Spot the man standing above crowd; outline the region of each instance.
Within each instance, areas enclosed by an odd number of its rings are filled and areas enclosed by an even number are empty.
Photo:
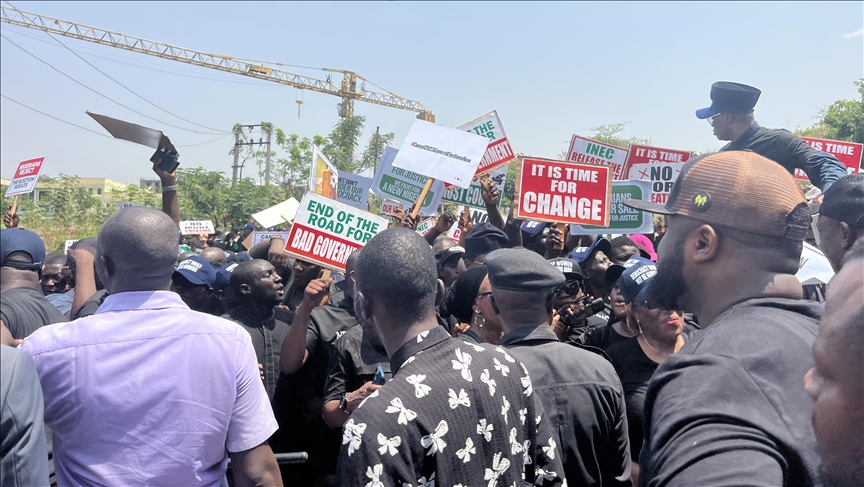
[[[819,242],[819,247],[829,261],[835,272],[839,272],[845,255],[856,241],[864,235],[864,174],[851,174],[839,179],[831,188],[825,191],[822,203],[815,207],[813,213],[819,213],[817,224]]]
[[[802,286],[796,278],[804,240],[811,223],[809,208],[795,180],[783,167],[753,152],[730,151],[696,157],[685,163],[665,205],[627,199],[623,204],[639,209],[667,215],[668,229],[659,249],[657,273],[649,287],[647,302],[655,308],[693,311],[703,329],[658,367],[648,386],[645,402],[646,437],[640,459],[642,485],[731,485],[812,486],[818,481],[818,462],[810,419],[812,405],[799,380],[814,365],[810,353],[817,331],[821,305],[802,299]]]
[[[555,289],[565,283],[565,275],[535,252],[527,249],[502,249],[489,254],[486,260],[492,291],[492,308],[500,318],[505,335],[498,344],[510,350],[515,357],[523,362],[531,376],[534,393],[538,396],[557,436],[562,452],[562,461],[568,484],[584,486],[631,486],[630,457],[626,410],[622,386],[612,365],[600,355],[560,342],[550,325]]]
[[[232,461],[235,486],[282,486],[277,463],[266,440],[277,428],[259,373],[249,334],[235,323],[189,310],[176,294],[168,292],[177,248],[177,225],[164,213],[143,207],[131,207],[114,214],[99,232],[97,270],[109,294],[94,316],[41,329],[26,339],[21,347],[33,356],[44,393],[45,421],[54,433],[54,457],[59,485],[75,486],[104,485],[160,485],[215,486],[223,483],[229,456]]]
[[[799,137],[784,129],[770,129],[762,127],[755,122],[753,111],[762,91],[751,86],[732,82],[717,82],[712,85],[710,94],[712,106],[695,111],[698,119],[706,119],[713,128],[714,134],[720,141],[731,141],[719,151],[740,151],[749,150],[781,165],[792,175],[797,167],[805,172],[813,185],[824,191],[836,180],[846,175],[846,168],[833,155],[816,150]]]
[[[23,339],[44,325],[68,321],[40,292],[40,274],[46,254],[44,243],[36,233],[28,230],[16,228],[0,229],[0,305],[0,318],[15,339]]]
[[[532,382],[523,365],[503,349],[474,345],[451,337],[436,319],[435,304],[438,285],[433,255],[426,241],[415,232],[405,228],[393,228],[380,233],[371,239],[363,249],[356,265],[357,286],[354,306],[363,327],[374,328],[390,358],[393,379],[358,406],[344,427],[339,466],[341,485],[345,487],[415,485],[467,486],[528,484],[545,486],[562,485],[561,454],[549,419],[533,393]]]

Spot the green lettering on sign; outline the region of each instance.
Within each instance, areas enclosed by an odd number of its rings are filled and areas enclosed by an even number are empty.
[[[423,187],[415,185],[403,180],[397,179],[388,175],[382,175],[380,186],[380,190],[386,194],[400,200],[416,202],[422,191]],[[426,198],[423,203],[424,207],[430,205],[435,196],[434,192],[429,191]]]
[[[585,230],[607,229],[612,230],[621,230],[621,232],[609,232],[612,233],[628,233],[624,230],[634,230],[639,228],[644,224],[643,219],[644,215],[642,211],[628,207],[622,203],[626,199],[636,199],[641,200],[644,196],[640,187],[636,185],[613,185],[611,194],[610,211],[610,223],[608,227],[582,225]]]

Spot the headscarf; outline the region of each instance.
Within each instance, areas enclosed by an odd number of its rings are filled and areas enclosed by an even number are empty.
[[[461,323],[470,323],[473,313],[473,307],[477,297],[482,282],[487,275],[488,271],[485,266],[478,266],[460,274],[454,283],[447,290],[444,301],[444,308]]]

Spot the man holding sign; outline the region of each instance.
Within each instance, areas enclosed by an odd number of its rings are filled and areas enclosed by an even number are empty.
[[[706,119],[713,128],[714,134],[721,141],[731,141],[719,151],[738,151],[749,150],[780,164],[793,175],[796,168],[802,169],[807,175],[812,183],[824,192],[836,180],[846,175],[846,168],[833,155],[818,151],[799,137],[784,129],[765,129],[755,122],[753,111],[761,93],[757,88],[739,83],[727,82],[715,82],[711,88],[712,106],[695,111],[698,119]]]

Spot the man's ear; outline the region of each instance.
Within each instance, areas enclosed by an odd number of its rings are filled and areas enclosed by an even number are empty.
[[[849,250],[853,245],[858,238],[864,231],[857,231],[849,226],[847,222],[839,221],[841,231],[842,239],[842,250],[845,252]]]
[[[104,284],[109,280],[112,279],[115,271],[115,267],[112,260],[108,257],[103,255],[99,255],[96,260],[95,265],[96,271],[99,278]]]
[[[369,322],[372,317],[372,303],[363,292],[355,289],[354,304],[354,308],[355,314],[359,322]]]
[[[249,285],[244,283],[240,285],[240,294],[246,296],[244,295],[249,295],[253,292],[252,291]]]
[[[439,306],[443,303],[445,295],[445,289],[443,281],[440,279],[437,280],[436,296],[435,303],[436,307]]]
[[[720,240],[719,236],[713,227],[706,224],[698,227],[689,234],[685,243],[685,257],[689,256],[692,261],[696,263],[707,263],[714,259],[719,255],[720,249]]]

